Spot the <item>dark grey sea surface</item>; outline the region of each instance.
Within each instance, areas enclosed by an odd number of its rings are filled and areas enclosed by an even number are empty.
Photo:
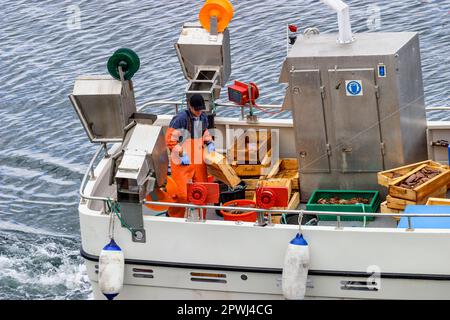
[[[88,299],[93,297],[83,262],[79,256],[80,240],[77,206],[79,198],[78,189],[84,172],[94,152],[94,147],[88,141],[67,97],[71,92],[76,76],[84,74],[106,74],[106,61],[114,51],[121,47],[130,47],[141,57],[141,68],[134,78],[138,106],[152,99],[182,99],[186,84],[173,48],[184,22],[195,21],[203,0],[156,1],[134,0],[122,1],[0,0],[0,248],[0,299]],[[286,54],[286,23],[297,23],[301,28],[317,26],[322,33],[337,31],[336,15],[318,1],[235,0],[235,17],[230,26],[233,69],[231,79],[257,82],[261,91],[260,103],[282,103],[285,86],[277,83],[281,66]],[[401,31],[420,31],[426,101],[428,106],[450,106],[450,0],[421,1],[417,0],[362,1],[352,0],[350,4],[354,32]],[[450,119],[450,112],[436,112],[429,114],[430,119]],[[78,9],[80,13],[80,29],[73,18]],[[219,110],[220,115],[236,114],[236,110]],[[165,108],[151,110],[160,114],[171,110]]]

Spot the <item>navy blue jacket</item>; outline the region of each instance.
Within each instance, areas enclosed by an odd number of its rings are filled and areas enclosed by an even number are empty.
[[[191,133],[191,139],[195,139],[202,138],[204,133],[208,128],[208,117],[203,112],[200,116],[198,121],[201,121],[201,131],[196,134],[202,136],[195,136],[195,130],[193,130],[194,126],[194,116],[188,108],[188,110],[184,110],[178,113],[171,121],[169,127],[175,129],[179,129],[177,130],[184,129]]]

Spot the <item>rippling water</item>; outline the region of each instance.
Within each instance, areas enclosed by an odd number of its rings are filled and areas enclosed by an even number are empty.
[[[90,144],[67,98],[71,92],[75,77],[81,74],[104,74],[107,59],[118,47],[130,47],[140,55],[142,64],[141,69],[134,78],[137,100],[139,105],[151,99],[182,99],[186,83],[182,75],[173,46],[178,38],[182,24],[187,21],[194,21],[203,1],[199,0],[158,1],[112,1],[0,0],[1,13],[0,54],[0,299],[89,299],[92,295],[83,262],[79,255],[80,240],[77,208],[78,198],[77,189],[95,148]],[[235,0],[235,17],[231,25],[233,73],[231,78],[257,82],[262,92],[261,103],[282,103],[284,85],[277,84],[280,68],[286,53],[285,40],[285,27],[287,23],[299,23],[302,28],[314,26],[325,32],[337,31],[336,16],[318,1]],[[394,31],[420,31],[426,99],[428,106],[449,106],[450,64],[450,0],[368,1],[348,1],[352,9],[352,23],[355,32]],[[80,29],[75,29],[68,23],[73,15],[73,8],[80,8]],[[434,119],[450,119],[450,114],[435,113],[428,115]],[[155,113],[164,113],[169,109],[157,109]],[[232,113],[220,110],[221,115]],[[379,9],[380,19],[375,15]]]

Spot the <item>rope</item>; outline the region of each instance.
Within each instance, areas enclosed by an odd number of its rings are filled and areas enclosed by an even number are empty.
[[[363,228],[366,228],[367,221],[367,217],[365,215],[363,218]],[[362,205],[362,209],[363,213],[367,213],[365,211],[365,206],[364,204],[360,204]]]
[[[114,217],[116,217],[112,214],[110,214],[109,225],[109,237],[110,239],[114,239],[115,224]],[[109,206],[108,204],[108,209],[110,213],[111,211]]]
[[[265,110],[266,109],[259,107],[256,103],[252,105],[254,107],[260,111],[264,113],[275,115],[281,113],[286,110],[275,111],[271,111]]]
[[[212,102],[212,107],[211,112],[214,113],[215,113],[217,109],[217,104],[216,106],[214,99]]]
[[[112,200],[108,198],[107,203],[109,209],[114,215],[118,217],[118,218],[121,223],[122,227],[124,227],[130,231],[133,235],[133,229],[127,224],[126,224],[121,215],[120,210],[121,210],[120,207],[119,203]],[[113,232],[114,230],[114,222],[113,225]]]

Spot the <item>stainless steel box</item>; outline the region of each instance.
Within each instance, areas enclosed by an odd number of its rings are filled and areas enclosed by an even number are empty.
[[[179,38],[175,46],[182,70],[187,80],[190,81],[197,79],[197,75],[200,70],[212,70],[217,71],[219,75],[218,79],[218,85],[223,86],[226,84],[231,73],[230,35],[228,29],[216,36],[211,36],[209,32],[201,26],[199,22],[194,23],[185,23]]]
[[[141,123],[136,123],[127,133],[122,146],[123,152],[123,157],[116,174],[116,179],[126,179],[135,182],[131,184],[136,188],[144,186],[149,177],[154,177],[158,187],[162,187],[166,182],[169,162],[168,157],[166,144],[162,127]],[[145,192],[141,194],[141,202],[148,193]]]
[[[217,35],[212,35],[197,22],[184,24],[180,37],[175,46],[181,67],[184,74],[189,83],[186,89],[186,98],[188,102],[192,94],[200,94],[204,98],[207,111],[210,111],[214,105],[214,101],[220,97],[221,88],[226,84],[231,73],[230,38],[228,28]]]
[[[70,99],[76,111],[91,142],[101,143],[106,142],[119,142],[123,140],[124,128],[130,123],[130,118],[136,111],[136,107],[132,81],[125,81],[123,86],[121,81],[116,80],[109,76],[83,76],[76,79],[72,95],[70,95]]]
[[[294,121],[296,141],[296,149],[300,165],[300,179],[303,199],[307,199],[314,189],[372,189],[386,192],[377,183],[376,172],[427,159],[426,120],[418,33],[363,33],[355,35],[356,41],[347,45],[336,44],[336,34],[325,34],[305,36],[299,38],[289,54],[283,66],[280,82],[289,84],[283,108],[291,109]]]

